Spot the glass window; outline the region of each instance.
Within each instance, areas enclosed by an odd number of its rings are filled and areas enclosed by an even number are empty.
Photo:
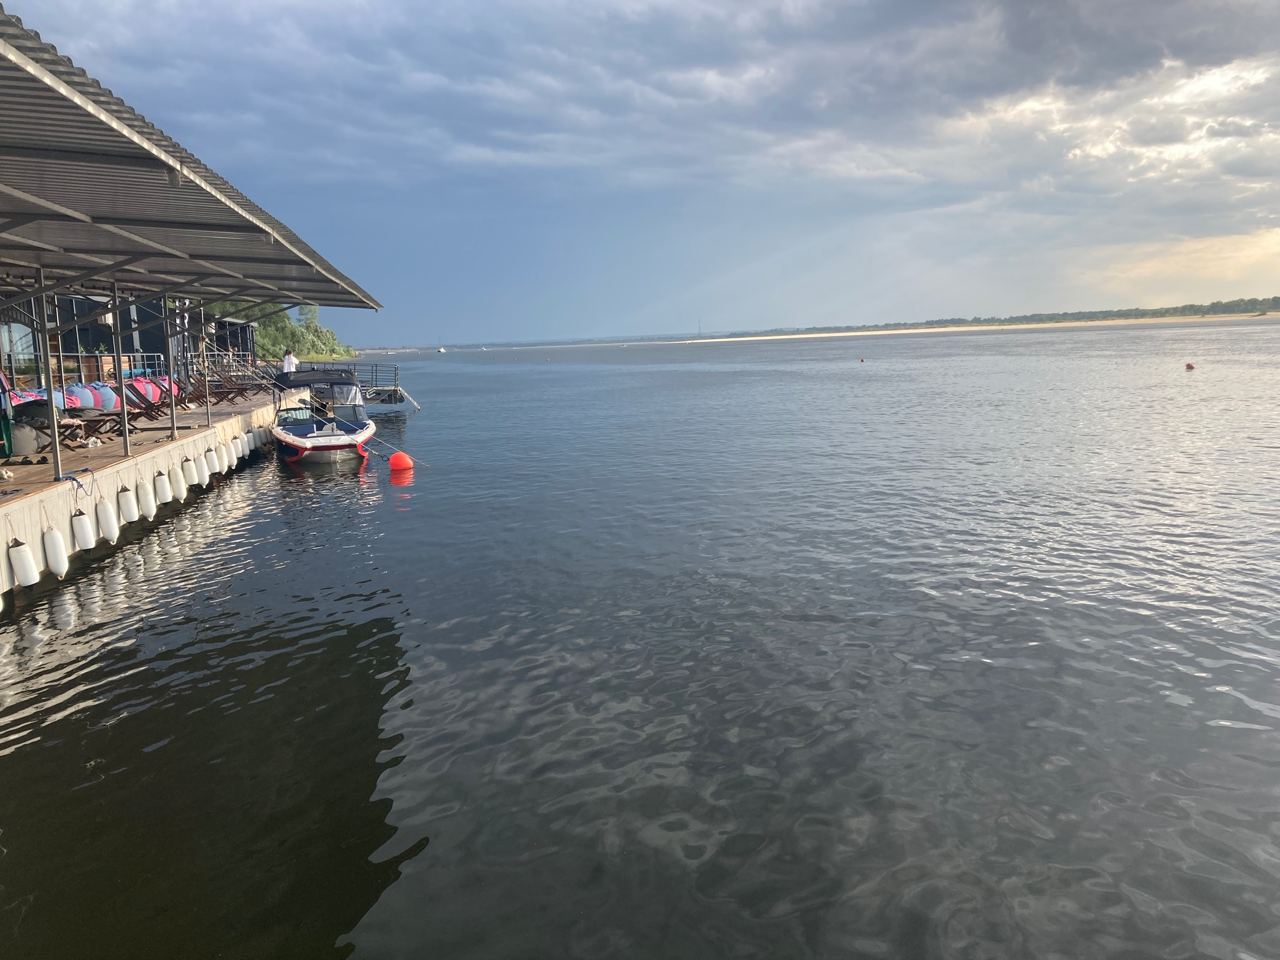
[[[344,422],[354,424],[361,424],[368,419],[365,407],[361,402],[357,404],[334,404],[334,416],[340,425]]]
[[[277,417],[277,423],[282,426],[293,424],[308,423],[312,421],[313,417],[313,413],[310,409],[304,408],[287,408],[279,411]]]

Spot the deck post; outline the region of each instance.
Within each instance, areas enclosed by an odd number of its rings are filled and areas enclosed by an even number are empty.
[[[112,288],[112,331],[117,382],[119,387],[120,417],[123,440],[123,450],[125,458],[131,456],[131,442],[129,431],[127,405],[127,395],[125,390],[124,371],[122,357],[122,336],[121,332],[122,318],[120,314],[120,301],[117,284],[113,281]]]
[[[37,319],[40,332],[39,338],[45,376],[48,406],[49,432],[51,439],[50,463],[52,464],[55,481],[62,479],[62,471],[58,415],[55,398],[48,332],[49,322],[46,295],[42,293],[38,296],[39,312],[36,311],[37,304],[33,302],[32,313]],[[38,269],[38,287],[44,287],[45,283],[43,267]]]
[[[178,434],[175,390],[175,374],[171,330],[171,322],[168,318],[168,312],[166,309],[162,329],[164,338],[166,370],[168,381],[166,388],[168,396],[170,431],[171,440],[178,440]]]
[[[200,309],[200,337],[199,341],[202,360],[205,400],[206,427],[212,427],[211,411],[207,341],[204,306],[202,302]]]
[[[58,329],[61,314],[57,296],[55,294],[53,304],[53,327],[55,331],[57,346],[60,388],[64,395],[64,406],[66,401],[66,372],[64,346],[61,333]]]

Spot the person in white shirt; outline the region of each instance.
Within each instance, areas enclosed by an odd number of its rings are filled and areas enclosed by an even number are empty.
[[[283,373],[288,374],[297,371],[298,367],[298,361],[291,350],[286,350],[283,359],[282,369]]]

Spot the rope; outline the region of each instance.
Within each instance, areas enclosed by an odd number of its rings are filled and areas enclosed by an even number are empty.
[[[77,489],[77,501],[80,495],[91,497],[96,489],[96,475],[91,467],[84,467],[63,475],[57,478],[60,481],[64,481],[72,483]],[[91,485],[87,490],[76,474],[88,473],[91,477]]]

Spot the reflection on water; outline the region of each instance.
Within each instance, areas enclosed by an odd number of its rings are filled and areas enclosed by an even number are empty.
[[[386,822],[392,801],[378,790],[379,777],[396,763],[396,737],[383,731],[382,714],[406,686],[397,621],[404,609],[357,557],[343,565],[309,535],[310,515],[320,508],[353,521],[378,500],[346,476],[344,490],[325,489],[325,478],[304,480],[288,493],[302,502],[272,507],[283,483],[267,465],[257,466],[37,606],[7,629],[0,664],[0,954],[33,957],[243,956],[337,956],[335,945],[397,877],[401,862],[425,849],[427,834],[401,835]],[[368,528],[357,524],[351,547],[367,546]]]
[[[498,350],[425,362],[405,372],[423,414],[379,419],[380,435],[433,467],[400,488],[379,461],[354,472],[252,468],[63,591],[41,597],[0,635],[0,951],[22,956],[691,957],[1266,957],[1280,955],[1280,703],[1280,510],[1280,413],[1274,385],[1280,330],[1245,322],[1227,327],[915,338],[871,342],[563,351],[545,358]]]

